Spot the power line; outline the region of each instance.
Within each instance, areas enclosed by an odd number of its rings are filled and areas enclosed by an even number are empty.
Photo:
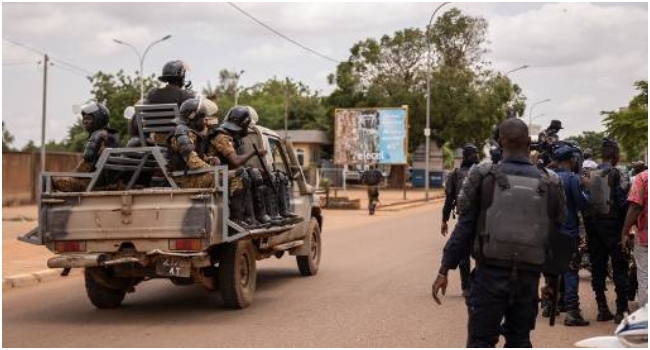
[[[85,69],[57,58],[54,58],[49,54],[51,60],[59,63],[60,64],[68,67],[85,73],[89,75],[94,74],[90,71]],[[3,36],[3,40],[7,41],[15,45],[40,55],[46,55],[46,53],[40,50],[39,50]]]
[[[26,61],[24,62],[13,62],[3,63],[2,66],[15,66],[32,65],[36,65],[40,62],[36,61]]]
[[[229,2],[227,3],[244,15],[275,34],[288,41],[299,47],[320,57],[335,63],[341,63],[340,61],[327,56],[316,51],[310,48],[283,34],[277,30],[264,23],[253,16],[233,3]]]
[[[88,78],[88,76],[79,72],[66,67],[60,64],[54,64],[54,61],[51,65],[54,67],[67,72],[80,76],[86,78]]]

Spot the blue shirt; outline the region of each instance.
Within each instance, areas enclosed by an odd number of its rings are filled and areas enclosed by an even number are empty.
[[[572,236],[576,236],[579,235],[579,221],[578,212],[583,212],[587,206],[587,197],[580,187],[580,178],[574,173],[563,168],[551,169],[555,171],[562,180],[566,197],[567,213],[567,221],[561,226],[561,231]]]

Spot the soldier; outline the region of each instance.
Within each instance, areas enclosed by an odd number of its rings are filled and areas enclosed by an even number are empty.
[[[370,215],[374,215],[376,203],[379,199],[379,190],[378,186],[381,182],[383,178],[383,174],[377,169],[375,164],[371,164],[368,169],[362,175],[361,181],[367,185],[368,204],[368,208]]]
[[[592,287],[595,293],[598,309],[597,321],[606,321],[614,319],[614,323],[620,323],[628,309],[628,262],[622,247],[619,246],[620,234],[622,230],[628,206],[626,198],[627,189],[625,176],[616,168],[619,158],[619,147],[615,140],[604,138],[602,145],[602,156],[603,162],[594,170],[589,173],[589,202],[587,212],[584,218],[590,259],[592,266]],[[612,314],[608,306],[605,291],[607,264],[611,257],[616,296],[616,315]]]
[[[109,128],[108,124],[110,116],[109,110],[102,104],[95,102],[91,102],[81,107],[82,122],[85,130],[90,134],[84,150],[83,158],[74,171],[77,172],[91,172],[95,171],[95,164],[104,148],[111,148],[119,146],[119,136],[116,130]],[[89,178],[80,178],[65,177],[53,180],[53,186],[55,190],[70,192],[78,192],[85,191],[90,182]]]
[[[495,347],[501,331],[506,339],[505,347],[531,347],[530,334],[535,322],[540,274],[546,268],[548,247],[566,216],[566,209],[561,181],[555,173],[538,169],[528,160],[530,140],[526,123],[512,117],[499,125],[499,141],[503,151],[503,159],[497,166],[490,162],[484,162],[471,167],[458,198],[459,220],[444,249],[441,266],[432,288],[432,296],[439,305],[438,291],[446,292],[448,270],[458,267],[460,261],[468,257],[473,245],[477,263],[475,275],[467,301],[469,314],[467,347]],[[544,296],[555,294],[554,286],[548,285],[543,288]]]
[[[162,88],[154,88],[149,91],[141,103],[146,104],[164,104],[175,103],[180,107],[183,102],[187,100],[195,97],[195,92],[188,88],[184,88],[185,82],[186,65],[180,60],[166,62],[162,69],[162,75],[157,79],[168,84]],[[140,146],[138,131],[138,127],[136,123],[136,118],[132,116],[129,126],[129,133],[130,139],[126,147],[135,147]],[[164,140],[158,140],[157,144],[164,143]]]
[[[272,223],[279,224],[268,215],[265,203],[265,190],[262,175],[258,169],[246,169],[245,164],[250,158],[256,155],[255,149],[240,156],[237,151],[240,147],[243,138],[248,134],[248,130],[252,120],[256,118],[256,111],[250,106],[235,106],[229,110],[222,124],[208,136],[207,151],[209,156],[218,158],[222,164],[227,164],[229,168],[229,176],[230,206],[231,218],[240,218],[249,228],[267,226]],[[259,155],[264,156],[268,152],[264,149],[259,149]]]
[[[579,297],[578,293],[579,281],[580,256],[578,252],[578,246],[580,241],[579,222],[579,212],[584,212],[587,206],[587,198],[581,187],[586,185],[586,178],[582,178],[578,175],[580,172],[580,162],[582,158],[580,149],[568,143],[559,143],[553,153],[553,159],[556,164],[554,170],[562,180],[565,193],[567,208],[567,221],[562,225],[561,232],[571,237],[575,243],[575,248],[573,254],[573,258],[567,270],[564,275],[564,306],[567,312],[564,324],[567,326],[585,326],[589,325],[589,321],[585,320],[582,315],[579,306]]]
[[[448,232],[448,224],[452,211],[456,206],[456,201],[464,180],[472,166],[479,163],[478,153],[478,149],[473,143],[467,143],[463,148],[463,159],[460,168],[456,168],[448,177],[445,187],[445,202],[443,207],[442,218],[441,234],[444,238]],[[470,261],[469,257],[460,262],[459,267],[461,278],[461,285],[463,298],[469,294],[470,280]]]
[[[205,128],[205,118],[209,113],[216,112],[216,106],[212,101],[205,99],[189,99],[182,104],[180,109],[178,118],[175,121],[177,126],[173,135],[169,138],[168,142],[172,155],[168,165],[170,171],[183,171],[207,168],[211,166],[207,161],[204,144],[201,134]],[[214,174],[210,172],[198,174],[187,174],[174,178],[181,188],[209,188],[214,187]]]

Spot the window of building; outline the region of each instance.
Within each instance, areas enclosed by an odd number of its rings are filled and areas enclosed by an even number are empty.
[[[297,154],[298,161],[301,166],[304,166],[305,153],[304,149],[297,149],[296,152],[296,156]]]

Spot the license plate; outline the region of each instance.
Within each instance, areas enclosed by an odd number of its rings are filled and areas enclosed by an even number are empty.
[[[190,277],[191,273],[191,263],[190,259],[185,258],[173,257],[159,257],[157,260],[156,270],[157,274],[165,276],[176,277]]]

